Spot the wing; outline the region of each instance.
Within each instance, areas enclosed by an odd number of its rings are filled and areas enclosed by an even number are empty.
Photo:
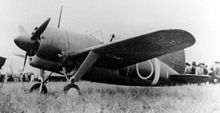
[[[210,82],[214,79],[213,78],[207,75],[202,75],[188,74],[181,74],[179,75],[170,75],[169,77],[171,82],[179,84],[194,83],[199,83]]]
[[[144,61],[150,59],[161,56],[162,55],[180,50],[190,46],[194,44],[195,40],[193,36],[189,33],[185,31],[181,30],[161,30],[163,31],[159,31],[140,36],[135,37],[119,41],[107,44],[104,44],[92,47],[77,51],[72,52],[71,50],[67,53],[70,58],[73,59],[80,59],[84,60],[87,55],[91,51],[99,55],[99,58],[94,65],[96,66],[110,68],[119,68],[127,66]]]

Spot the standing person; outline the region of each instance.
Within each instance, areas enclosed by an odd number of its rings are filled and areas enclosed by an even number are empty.
[[[4,80],[5,83],[9,82],[8,81],[8,77],[9,79],[8,74],[7,72],[4,77],[5,77]]]
[[[33,75],[31,75],[30,82],[33,82],[35,80],[35,76]]]
[[[196,69],[196,75],[204,75],[204,72],[203,63],[199,63],[198,67]]]
[[[30,81],[28,82],[33,82],[35,80],[35,76],[34,73],[30,73],[30,80],[29,78]]]
[[[216,61],[214,67],[214,72],[215,76],[220,77],[220,62]]]
[[[204,70],[203,68],[204,74],[204,75],[208,75],[208,66],[204,64]]]
[[[185,65],[185,69],[184,73],[186,74],[190,74],[191,72],[191,65],[190,64],[186,62]]]
[[[213,65],[210,69],[209,76],[215,77],[213,76],[215,76],[214,67]]]
[[[189,74],[196,74],[196,62],[194,61],[192,62],[191,73]]]

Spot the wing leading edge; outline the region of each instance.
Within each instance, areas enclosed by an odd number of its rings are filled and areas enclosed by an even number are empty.
[[[160,30],[162,31],[158,31],[151,33],[135,37],[107,44],[104,44],[91,47],[82,50],[76,51],[70,51],[67,53],[70,58],[76,59],[80,57],[85,56],[91,51],[95,52],[95,53],[100,55],[100,57],[95,64],[95,66],[97,66],[109,68],[119,68],[127,66],[144,61],[166,54],[181,50],[190,46],[194,44],[195,42],[195,38],[190,33],[183,30]]]

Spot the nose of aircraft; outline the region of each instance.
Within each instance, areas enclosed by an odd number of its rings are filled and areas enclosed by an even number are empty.
[[[23,50],[28,52],[29,51],[37,47],[34,46],[38,46],[37,45],[35,41],[30,39],[30,36],[26,35],[22,35],[17,37],[14,39],[15,44],[20,48]]]

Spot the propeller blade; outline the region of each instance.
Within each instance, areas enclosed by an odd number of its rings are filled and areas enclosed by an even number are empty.
[[[14,73],[10,64],[9,67],[13,76],[14,76]]]
[[[27,35],[27,33],[25,29],[22,25],[19,25],[18,27],[20,35]]]
[[[13,53],[13,55],[23,58],[25,58],[25,55]]]
[[[33,40],[40,39],[40,35],[43,33],[50,21],[50,18],[48,18],[36,31],[31,38]]]
[[[24,62],[22,70],[22,74],[23,74],[25,67],[27,59],[28,53],[26,53],[25,56]]]

